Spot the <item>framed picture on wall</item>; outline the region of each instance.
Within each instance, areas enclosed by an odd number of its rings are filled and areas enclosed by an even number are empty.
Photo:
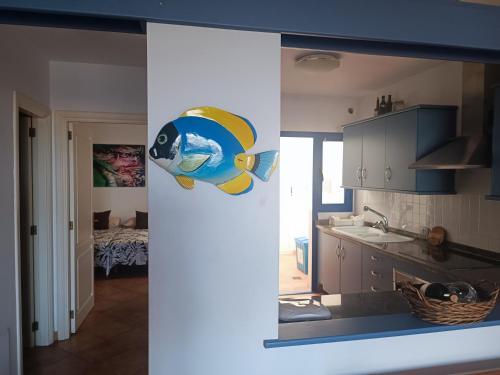
[[[125,145],[103,144],[93,144],[93,175],[94,187],[145,187],[145,145]]]

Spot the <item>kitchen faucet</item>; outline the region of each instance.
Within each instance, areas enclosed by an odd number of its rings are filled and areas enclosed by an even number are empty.
[[[367,206],[364,206],[364,211],[369,211],[377,215],[382,219],[378,221],[373,225],[374,228],[378,228],[382,230],[384,233],[388,233],[389,227],[389,223],[387,217],[379,212]]]

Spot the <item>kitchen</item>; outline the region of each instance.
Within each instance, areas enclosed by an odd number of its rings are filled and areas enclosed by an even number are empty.
[[[493,87],[500,82],[499,68],[493,65],[332,52],[319,52],[282,49],[282,137],[305,137],[311,134],[343,133],[343,157],[340,188],[353,191],[352,210],[341,212],[328,211],[315,196],[306,214],[312,219],[308,229],[296,234],[308,239],[307,266],[311,289],[301,288],[305,294],[289,293],[280,285],[280,339],[264,343],[270,347],[334,341],[347,336],[378,337],[461,328],[451,317],[441,317],[442,324],[429,323],[411,315],[411,309],[406,299],[397,289],[406,281],[414,284],[468,282],[483,291],[478,282],[500,283],[499,185],[500,171],[496,158],[500,150],[492,149],[492,137],[498,137],[500,116],[492,110],[499,107],[500,90]],[[318,180],[320,200],[325,191],[325,159]],[[499,308],[494,309],[481,324],[491,324],[500,317]],[[495,286],[489,285],[483,288],[491,293]]]

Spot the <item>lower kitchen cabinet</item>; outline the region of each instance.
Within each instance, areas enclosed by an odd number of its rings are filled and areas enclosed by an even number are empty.
[[[324,291],[329,294],[346,293],[360,293],[362,289],[361,268],[362,270],[362,250],[360,244],[351,241],[340,239],[332,235],[327,234],[319,230],[318,255],[318,282]]]
[[[362,264],[362,249],[361,244],[342,239],[341,242],[340,259],[341,257],[340,284],[342,293],[360,293],[362,289],[362,280],[361,276]]]
[[[319,231],[318,242],[318,282],[324,291],[330,294],[340,293],[340,263],[341,261],[339,257],[340,251],[340,240],[336,237],[327,234],[322,231]]]

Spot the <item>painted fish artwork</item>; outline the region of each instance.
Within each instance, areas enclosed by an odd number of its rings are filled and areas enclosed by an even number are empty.
[[[215,185],[224,192],[233,195],[245,194],[252,190],[254,182],[249,173],[253,174],[263,181],[268,181],[278,163],[279,152],[274,150],[254,154],[246,152],[255,144],[257,137],[256,131],[250,121],[242,117],[215,107],[196,107],[183,113],[176,119],[163,126],[149,152],[151,160],[174,176],[178,183],[185,189],[193,189],[195,185],[195,180],[207,182]]]

